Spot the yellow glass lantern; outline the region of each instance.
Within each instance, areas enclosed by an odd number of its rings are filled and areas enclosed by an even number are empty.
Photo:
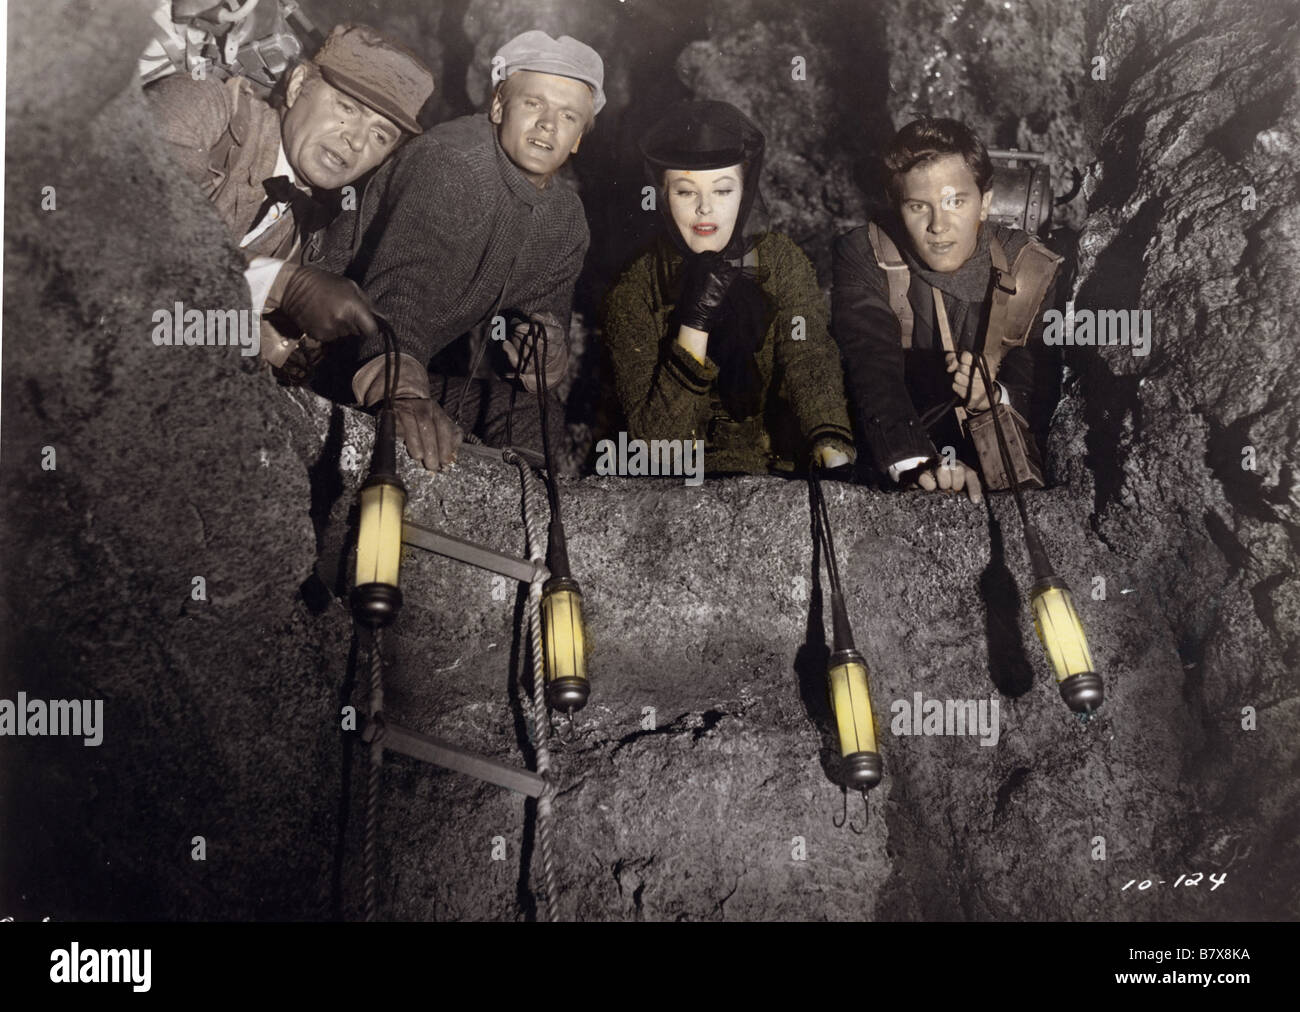
[[[868,685],[868,670],[864,657],[852,647],[834,651],[829,658],[828,678],[832,705],[835,716],[846,784],[852,788],[865,790],[876,786],[881,780],[882,766],[877,747],[875,730]]]
[[[1092,656],[1068,586],[1058,577],[1051,575],[1038,581],[1032,590],[1031,601],[1036,633],[1045,650],[1062,696],[1072,711],[1088,714],[1100,707],[1103,701],[1103,682],[1095,672]]]
[[[373,627],[386,626],[394,620],[402,604],[399,575],[402,546],[402,529],[406,490],[396,475],[395,444],[395,415],[390,409],[380,410],[371,472],[360,492],[360,517],[352,598],[353,612],[358,621]]]
[[[582,597],[578,583],[566,575],[551,578],[544,586],[541,606],[542,614],[546,689],[548,701],[553,708],[570,714],[582,708],[588,700],[590,689],[586,665],[586,645],[582,613]]]

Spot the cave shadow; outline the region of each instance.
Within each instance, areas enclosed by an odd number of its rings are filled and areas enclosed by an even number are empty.
[[[884,183],[883,154],[896,130],[889,109],[891,52],[885,42],[887,36],[885,11],[877,4],[829,4],[815,12],[812,30],[815,38],[822,40],[833,57],[835,66],[852,75],[853,87],[867,101],[834,103],[826,137],[842,145],[847,157],[852,181],[863,200],[867,220],[872,220],[891,207]]]
[[[1113,503],[1120,502],[1128,453],[1122,447],[1139,443],[1143,426],[1139,375],[1116,373],[1096,346],[1066,346],[1065,360],[1077,374],[1086,423],[1085,462],[1094,477],[1094,521]],[[1164,199],[1150,199],[1099,256],[1090,275],[1075,298],[1076,313],[1084,309],[1140,309],[1140,297],[1147,270],[1143,257],[1164,215]],[[1150,373],[1163,367],[1167,351],[1154,341],[1143,372]],[[1132,432],[1126,432],[1130,418]]]
[[[422,125],[429,128],[453,118],[470,114],[476,111],[467,91],[468,72],[476,49],[465,32],[465,19],[471,5],[470,0],[445,0],[438,21],[438,39],[442,47],[442,67],[437,89],[432,101],[426,104],[421,119]]]
[[[317,559],[312,571],[300,586],[300,593],[312,615],[318,617],[328,608],[333,598],[346,598],[349,578],[346,562],[353,542],[356,518],[360,515],[356,507],[351,508],[341,528],[331,525],[332,514],[345,489],[345,483],[341,469],[341,458],[344,441],[344,415],[341,405],[332,404],[326,438],[317,458],[307,469],[310,486],[309,515],[313,525]]]
[[[335,403],[331,408],[326,437],[317,458],[307,469],[310,493],[309,515],[313,525],[317,560],[311,572],[299,587],[299,594],[313,617],[319,617],[327,611],[335,598],[345,598],[348,592],[347,558],[359,509],[354,503],[339,531],[330,525],[331,516],[346,487],[340,467],[344,435],[343,409]],[[352,789],[356,752],[360,739],[359,732],[343,732],[337,804],[336,836],[330,879],[329,909],[332,920],[344,920],[344,886],[348,857],[348,839],[354,798]],[[343,680],[338,691],[338,709],[351,705],[356,688],[359,658],[367,652],[361,648],[364,634],[354,626]]]
[[[1034,674],[1032,665],[1024,650],[1020,635],[1023,612],[1023,598],[1006,561],[1002,526],[993,508],[991,495],[985,495],[989,524],[990,558],[978,581],[980,595],[985,605],[985,624],[990,679],[1003,696],[1014,698],[1024,695],[1033,686]]]
[[[527,584],[520,583],[517,588],[512,623],[512,637],[508,664],[507,699],[511,713],[515,738],[523,757],[524,765],[530,769],[536,769],[536,753],[529,731],[529,722],[520,694],[523,685],[522,668],[524,662],[529,588]],[[519,870],[516,886],[516,901],[526,921],[536,921],[538,917],[537,902],[531,888],[531,868],[537,833],[537,799],[526,796],[520,847]]]
[[[834,717],[829,696],[827,668],[830,654],[825,632],[823,595],[821,577],[822,548],[811,484],[805,480],[808,495],[809,529],[813,547],[808,613],[804,643],[797,649],[793,662],[801,702],[807,718],[819,735],[820,743],[818,760],[828,780],[840,788],[844,787],[838,745],[834,730]]]
[[[330,908],[333,921],[344,920],[343,897],[344,878],[348,854],[347,842],[353,804],[352,781],[356,750],[361,741],[359,732],[345,732],[342,736],[342,754],[340,768],[340,788],[338,793],[337,830],[333,865],[331,873]],[[344,681],[340,688],[338,700],[340,710],[351,703],[356,688],[358,660],[361,655],[361,637],[354,628],[350,646]]]

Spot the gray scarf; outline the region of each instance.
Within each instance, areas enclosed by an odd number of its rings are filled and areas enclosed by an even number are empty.
[[[938,272],[931,269],[913,253],[910,243],[900,245],[900,250],[912,273],[932,287],[938,289],[947,297],[946,306],[955,343],[959,347],[971,347],[982,316],[991,282],[992,263],[989,251],[990,227],[987,222],[981,224],[975,253],[955,272]],[[933,320],[933,304],[926,306],[924,316],[932,325],[936,348],[939,344],[937,321]]]

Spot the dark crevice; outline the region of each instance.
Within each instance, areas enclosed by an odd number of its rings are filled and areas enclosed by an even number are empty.
[[[329,595],[341,598],[348,594],[350,576],[346,562],[353,542],[357,509],[355,505],[349,509],[345,523],[331,523],[333,511],[343,493],[345,485],[340,466],[344,437],[344,415],[342,407],[334,406],[331,410],[327,434],[317,458],[307,469],[310,486],[309,514],[315,535],[316,563],[312,575],[300,586],[300,593],[313,615],[320,615],[329,605]]]
[[[680,715],[670,723],[650,729],[639,729],[619,738],[610,755],[616,754],[624,747],[642,738],[659,735],[677,735],[691,732],[693,743],[710,733],[725,717],[733,715],[725,711],[716,709],[709,709],[700,714],[701,723],[697,727],[691,719],[692,714],[688,713]]]
[[[714,729],[723,718],[728,715],[722,711],[711,709],[706,711],[702,715],[703,722],[702,726],[692,729],[692,741],[698,741]]]
[[[1281,519],[1269,504],[1274,491],[1264,487],[1262,477],[1264,448],[1255,446],[1250,435],[1251,428],[1260,417],[1277,411],[1282,406],[1271,402],[1259,411],[1241,417],[1226,426],[1209,417],[1205,420],[1210,432],[1204,461],[1223,489],[1225,497],[1239,515],[1268,523],[1282,523]],[[1253,447],[1254,467],[1246,451],[1248,446]],[[1286,487],[1281,485],[1285,503]]]
[[[1185,703],[1204,725],[1206,718],[1206,708],[1204,700],[1204,688],[1205,676],[1203,664],[1205,656],[1205,644],[1213,634],[1214,630],[1212,625],[1197,636],[1186,630],[1180,635],[1177,648],[1184,674],[1182,697]]]
[[[625,894],[622,878],[625,872],[631,871],[636,873],[638,880],[632,891],[633,911],[636,919],[641,920],[643,913],[643,902],[642,898],[647,885],[643,873],[655,863],[655,854],[647,858],[629,859],[620,858],[616,860],[612,868],[612,873],[619,891],[620,898]]]
[[[1219,127],[1207,134],[1207,145],[1215,148],[1229,161],[1240,162],[1248,155],[1258,134],[1281,120],[1288,102],[1294,93],[1294,85],[1288,82],[1260,96],[1254,100],[1235,106],[1231,116]]]
[[[1252,306],[1262,289],[1270,283],[1266,273],[1277,267],[1276,257],[1269,255],[1268,239],[1284,209],[1279,207],[1259,208],[1259,217],[1244,229],[1245,244],[1238,257],[1234,272],[1236,276],[1236,291],[1243,304],[1243,308]],[[1234,200],[1240,195],[1234,193]]]
[[[1033,771],[1028,767],[1021,766],[1015,768],[998,788],[994,813],[995,822],[1002,817],[1004,811],[1009,803],[1012,796],[1025,782]]]
[[[979,579],[980,594],[985,606],[985,622],[990,676],[999,693],[1011,698],[1020,697],[1032,687],[1034,678],[1033,667],[1023,648],[1021,637],[1024,619],[1022,596],[1007,563],[1001,524],[994,513],[991,496],[987,501],[990,537],[990,559]]]
[[[689,714],[682,714],[669,723],[649,729],[643,728],[620,737],[611,752],[611,756],[615,755],[623,748],[638,740],[649,736],[662,735],[666,734],[670,735],[683,733],[690,729],[685,725]]]
[[[1139,390],[1140,376],[1115,374],[1104,356],[1096,347],[1066,347],[1066,361],[1080,374],[1080,389],[1083,395],[1087,426],[1085,462],[1094,477],[1093,519],[1100,518],[1111,504],[1119,501],[1125,478],[1124,466],[1131,451],[1126,447],[1136,442],[1143,429]],[[1085,309],[1139,309],[1146,269],[1143,258],[1164,214],[1165,200],[1153,199],[1144,203],[1138,213],[1101,253],[1076,300],[1076,312]],[[1126,431],[1126,424],[1132,428],[1131,437]]]
[[[41,421],[49,423],[50,418],[44,409],[44,392],[35,377],[28,377],[25,382],[31,405],[34,412]]]
[[[1146,137],[1147,123],[1145,116],[1134,113],[1115,121],[1106,132],[1101,150],[1107,151],[1101,182],[1088,201],[1090,211],[1111,207],[1121,207],[1131,196],[1137,184],[1142,145]]]
[[[1227,524],[1218,514],[1211,510],[1207,510],[1204,516],[1204,521],[1208,535],[1230,565],[1230,575],[1235,576],[1244,570],[1252,558],[1248,549],[1242,545],[1233,531],[1229,529]]]
[[[1278,624],[1276,610],[1272,596],[1275,590],[1294,578],[1294,570],[1288,569],[1265,578],[1249,588],[1256,615],[1275,640],[1280,643],[1283,633]]]

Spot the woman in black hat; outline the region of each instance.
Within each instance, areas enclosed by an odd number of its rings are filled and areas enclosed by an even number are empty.
[[[631,439],[704,440],[705,471],[756,473],[807,468],[810,461],[829,468],[851,462],[854,452],[838,351],[828,334],[826,307],[811,263],[791,239],[778,233],[745,229],[756,202],[765,141],[759,129],[735,107],[723,102],[691,101],[677,105],[640,140],[664,219],[664,228],[650,249],[631,264],[607,294],[602,307],[602,333],[612,363],[615,386]]]

